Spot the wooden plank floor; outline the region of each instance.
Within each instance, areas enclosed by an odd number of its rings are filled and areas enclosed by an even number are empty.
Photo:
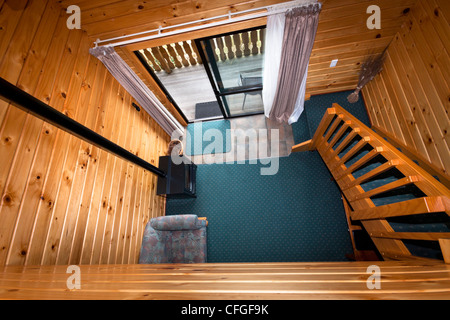
[[[210,300],[279,299],[283,300],[294,299],[450,299],[450,265],[437,262],[378,261],[374,262],[249,263],[175,264],[147,265],[80,265],[80,289],[68,289],[67,280],[72,274],[67,272],[67,266],[33,266],[24,267],[14,266],[4,267],[0,274],[0,299],[170,299],[185,300],[199,299]],[[374,264],[380,268],[381,289],[368,289],[367,282],[372,273],[367,267]]]

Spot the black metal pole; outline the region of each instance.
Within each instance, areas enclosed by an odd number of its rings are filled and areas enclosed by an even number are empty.
[[[87,142],[94,145],[119,157],[135,164],[161,177],[166,177],[166,173],[163,171],[102,136],[72,119],[55,109],[51,107],[29,94],[13,85],[4,79],[0,77],[0,98],[33,115],[65,131],[70,133]]]

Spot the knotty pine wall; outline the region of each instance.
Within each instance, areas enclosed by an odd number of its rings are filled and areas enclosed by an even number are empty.
[[[442,174],[450,179],[450,123],[449,119],[450,99],[450,60],[449,56],[450,48],[450,2],[446,0],[420,0],[411,10],[406,20],[390,45],[382,72],[362,90],[372,124],[376,128],[380,128],[427,161]]]
[[[150,217],[164,215],[165,199],[155,195],[156,176],[60,130],[0,100],[0,265],[104,264],[137,263],[143,228]],[[58,110],[153,164],[157,165],[159,155],[164,153],[169,137],[144,111],[138,112],[131,106],[133,99],[112,77],[103,65],[87,52],[92,43],[84,31],[66,28],[67,14],[56,1],[34,0],[13,2],[0,0],[0,76]]]

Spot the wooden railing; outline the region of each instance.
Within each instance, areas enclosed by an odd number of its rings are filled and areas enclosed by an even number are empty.
[[[438,181],[426,171],[337,104],[333,104],[332,108],[328,108],[312,139],[292,147],[292,152],[312,150],[317,150],[321,156],[340,188],[344,197],[344,205],[349,204],[344,208],[349,212],[350,220],[349,230],[353,229],[352,224],[359,221],[370,236],[383,259],[388,260],[425,259],[421,257],[413,256],[402,240],[414,240],[439,241],[441,252],[444,260],[449,261],[450,233],[446,232],[395,232],[386,219],[403,216],[433,213],[445,213],[450,216],[450,190]],[[415,186],[420,192],[420,196],[411,199],[385,204],[375,204],[375,199],[390,192],[394,192],[405,186]],[[378,178],[393,169],[400,176],[395,180],[375,187],[366,191],[361,185]],[[380,165],[376,167],[367,167],[377,156],[380,161]],[[360,174],[354,174],[363,168],[368,168]]]
[[[192,66],[203,63],[194,42],[189,40],[141,50],[142,53],[146,59],[149,66],[156,72],[163,71],[167,73],[171,73],[173,69]],[[244,56],[248,56],[263,53],[264,48],[265,28],[247,31],[215,38],[211,40],[211,44],[214,50],[214,54],[216,61],[225,61]]]
[[[200,56],[194,43],[190,41],[185,41],[141,50],[141,51],[147,60],[148,65],[156,72],[164,70],[167,73],[171,73],[173,69],[178,68],[191,66],[202,63]]]

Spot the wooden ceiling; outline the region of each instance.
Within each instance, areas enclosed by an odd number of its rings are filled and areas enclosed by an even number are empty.
[[[307,83],[307,93],[313,95],[353,89],[357,84],[360,65],[368,55],[380,53],[388,45],[399,30],[410,10],[418,0],[320,0],[323,4],[316,37],[310,60]],[[92,39],[105,39],[177,24],[243,10],[265,6],[286,1],[278,0],[149,0],[143,1],[127,0],[123,1],[103,0],[60,0],[61,5],[65,8],[69,5],[75,4],[81,8],[81,26]],[[366,13],[367,7],[374,4],[381,8],[381,29],[369,30],[365,24],[370,14]],[[154,85],[136,59],[124,50],[118,47],[118,51],[149,86]],[[339,59],[336,68],[329,68],[332,59]],[[261,20],[258,24],[265,24],[265,20]],[[145,44],[142,48],[149,46]]]

